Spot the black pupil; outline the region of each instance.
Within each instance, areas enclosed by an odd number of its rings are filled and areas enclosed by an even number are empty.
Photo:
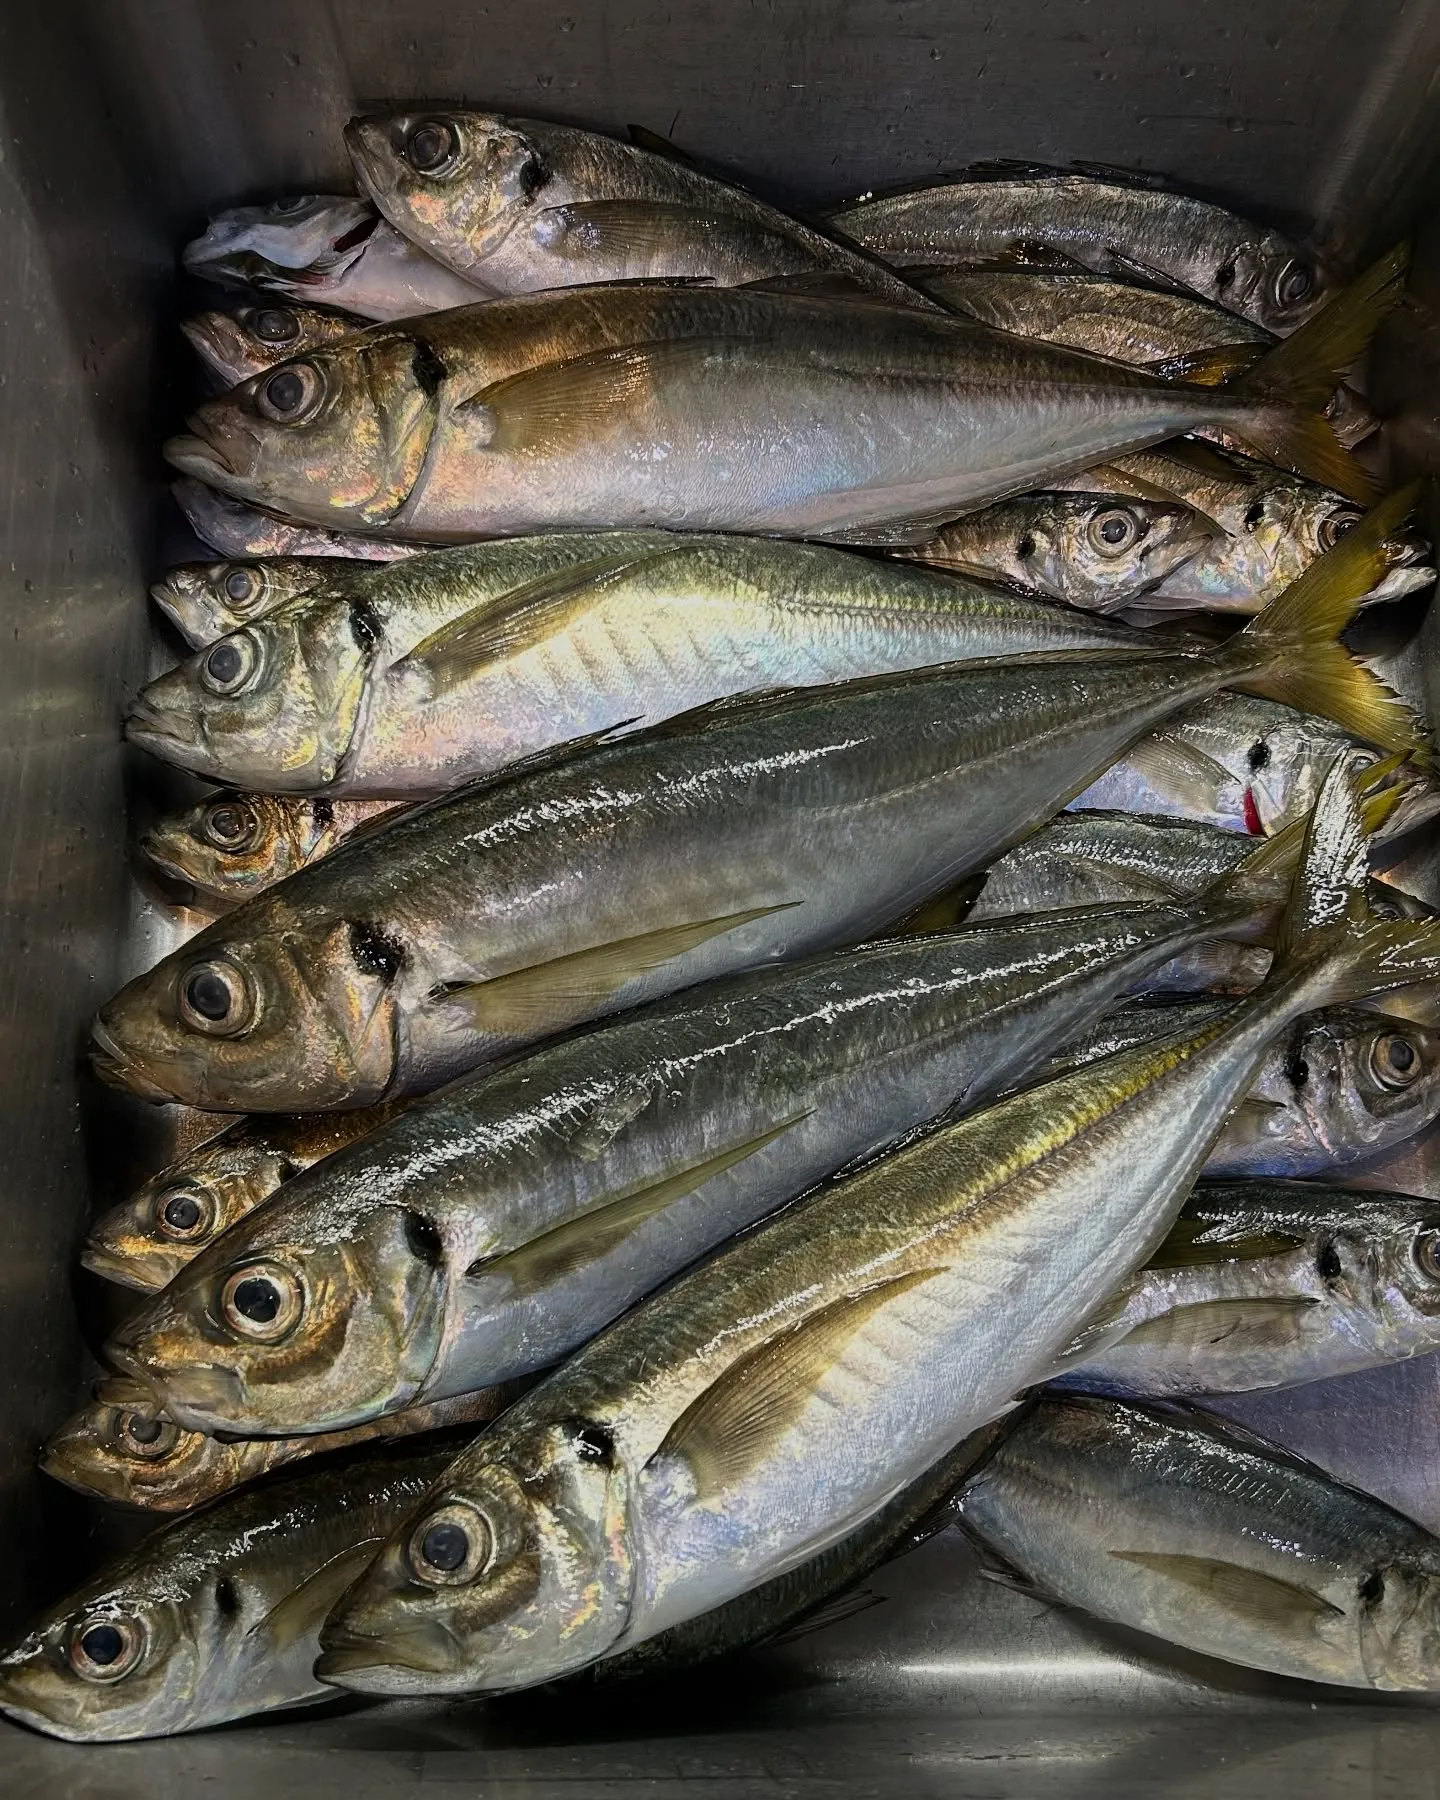
[[[268,1324],[276,1318],[281,1308],[281,1295],[275,1283],[267,1278],[258,1276],[246,1279],[237,1285],[233,1297],[234,1308],[244,1317],[257,1324]]]
[[[1311,291],[1312,279],[1309,271],[1301,265],[1293,265],[1284,277],[1281,290],[1281,298],[1289,304],[1307,297]]]
[[[267,399],[276,412],[284,414],[297,410],[303,401],[305,393],[305,384],[300,374],[293,370],[285,370],[271,378],[265,389]]]
[[[453,1572],[463,1564],[469,1552],[469,1540],[462,1528],[454,1523],[442,1523],[434,1526],[424,1535],[421,1547],[424,1558],[431,1567],[446,1572]]]
[[[130,1415],[126,1427],[127,1434],[134,1441],[142,1445],[153,1445],[161,1437],[162,1427],[160,1421],[146,1418],[136,1415]]]
[[[253,326],[254,334],[265,342],[278,343],[291,341],[299,335],[299,323],[294,314],[285,309],[264,309],[255,316]]]
[[[302,195],[278,200],[273,203],[270,209],[272,216],[283,216],[297,212],[305,208],[309,203],[311,197]]]
[[[125,1649],[125,1640],[119,1629],[110,1625],[97,1625],[86,1631],[81,1640],[81,1648],[91,1663],[102,1667],[109,1666],[119,1659]]]
[[[253,577],[249,571],[241,569],[231,571],[226,577],[224,586],[227,597],[233,601],[242,602],[250,598],[253,591]]]
[[[1390,1040],[1388,1047],[1388,1059],[1394,1069],[1402,1073],[1407,1072],[1414,1066],[1416,1055],[1413,1046],[1405,1039],[1397,1037]]]
[[[207,659],[207,669],[213,680],[222,685],[230,684],[239,677],[243,668],[243,655],[234,643],[222,642],[211,650]]]
[[[190,977],[186,990],[186,996],[191,1009],[200,1016],[211,1021],[219,1021],[226,1018],[231,1008],[231,996],[229,986],[220,975],[211,970],[202,969]]]
[[[1351,514],[1340,514],[1331,519],[1331,533],[1333,538],[1337,539],[1349,533],[1359,521],[1357,515]]]
[[[436,123],[427,123],[419,126],[411,133],[406,146],[407,159],[418,171],[432,170],[446,160],[450,149],[450,133],[447,127]]]
[[[233,841],[241,836],[244,829],[244,818],[237,809],[229,807],[216,808],[210,815],[211,828],[216,835],[225,840]]]
[[[191,1231],[200,1223],[201,1211],[198,1201],[190,1195],[178,1195],[169,1200],[164,1209],[164,1220],[174,1229],[180,1231]]]
[[[1128,534],[1127,523],[1121,518],[1113,516],[1103,520],[1100,528],[1102,537],[1107,544],[1114,545],[1120,544]]]

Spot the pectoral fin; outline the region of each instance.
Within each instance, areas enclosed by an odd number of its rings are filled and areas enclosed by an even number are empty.
[[[1203,1266],[1222,1262],[1258,1259],[1283,1254],[1303,1246],[1304,1238],[1281,1231],[1235,1232],[1213,1218],[1182,1216],[1147,1265],[1153,1269]]]
[[[436,1002],[465,1010],[477,1029],[501,1035],[535,1035],[587,1017],[628,983],[716,937],[751,922],[803,903],[790,901],[704,920],[688,922],[604,944],[484,981],[446,985],[431,996]]]
[[[1123,760],[1156,788],[1167,792],[1188,809],[1204,814],[1213,810],[1219,792],[1236,781],[1229,770],[1203,752],[1161,731],[1142,739],[1129,750]]]
[[[1175,354],[1144,365],[1148,372],[1164,380],[1204,386],[1220,386],[1252,367],[1268,348],[1264,343],[1245,342]]]
[[[1182,1586],[1232,1615],[1240,1624],[1281,1634],[1310,1630],[1329,1618],[1343,1616],[1343,1610],[1309,1588],[1245,1567],[1198,1556],[1135,1551],[1109,1551],[1112,1558],[1140,1567]]]
[[[806,1111],[764,1133],[702,1161],[674,1171],[662,1179],[587,1212],[513,1250],[471,1266],[468,1275],[508,1274],[518,1294],[530,1294],[600,1259],[672,1203],[766,1147],[810,1115]]]
[[[253,1630],[267,1632],[275,1650],[280,1653],[308,1635],[317,1633],[338,1599],[368,1566],[379,1547],[379,1540],[367,1540],[340,1553],[316,1570],[274,1606]]]
[[[1138,1324],[1125,1336],[1126,1347],[1143,1346],[1181,1353],[1203,1353],[1223,1345],[1228,1350],[1263,1351],[1283,1349],[1293,1342],[1298,1324],[1319,1301],[1307,1296],[1279,1296],[1267,1298],[1218,1300],[1179,1307]]]
[[[815,1390],[853,1336],[886,1304],[945,1271],[937,1267],[898,1276],[834,1301],[740,1357],[676,1419],[656,1453],[656,1459],[671,1455],[685,1459],[693,1473],[698,1501],[709,1500],[738,1484],[762,1463],[799,1417]]]
[[[706,229],[723,234],[727,242],[738,246],[748,240],[759,253],[780,251],[786,240],[782,234],[735,213],[717,211],[707,217],[703,207],[630,198],[567,203],[547,210],[534,225],[537,240],[557,249],[573,248],[611,263],[674,261],[675,245],[683,234]],[[641,279],[652,272],[648,267],[635,272]]]

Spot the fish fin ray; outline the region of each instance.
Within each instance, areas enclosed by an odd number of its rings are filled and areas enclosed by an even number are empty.
[[[1112,1550],[1107,1553],[1117,1561],[1126,1562],[1177,1583],[1234,1616],[1239,1623],[1270,1630],[1312,1629],[1328,1619],[1344,1616],[1344,1610],[1314,1590],[1250,1568],[1205,1557],[1154,1552]]]
[[[1146,1346],[1184,1353],[1209,1350],[1221,1345],[1233,1350],[1265,1351],[1282,1349],[1293,1341],[1295,1327],[1319,1302],[1312,1296],[1288,1296],[1222,1299],[1178,1307],[1138,1324],[1124,1336],[1126,1347]]]
[[[380,1540],[370,1540],[344,1550],[312,1573],[278,1602],[251,1631],[266,1631],[276,1652],[283,1652],[311,1632],[317,1632],[339,1598],[353,1583],[373,1559]]]
[[[1212,811],[1219,791],[1237,780],[1226,767],[1200,750],[1166,731],[1159,731],[1141,739],[1126,752],[1123,761],[1158,789],[1172,792],[1185,809],[1205,815]]]

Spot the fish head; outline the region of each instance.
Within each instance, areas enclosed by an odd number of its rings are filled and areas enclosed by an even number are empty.
[[[446,1247],[434,1221],[406,1207],[358,1200],[354,1208],[333,1205],[333,1186],[324,1186],[311,1204],[302,1176],[271,1205],[261,1207],[188,1264],[160,1294],[116,1331],[105,1352],[114,1367],[148,1387],[165,1413],[189,1430],[271,1436],[360,1425],[412,1402],[440,1347],[449,1288]]]
[[[304,595],[219,638],[143,688],[132,702],[125,719],[126,736],[163,759],[212,779],[311,793],[336,781],[359,721],[369,675],[383,640],[383,626],[371,605],[358,595]]]
[[[1279,336],[1294,331],[1324,304],[1333,289],[1333,280],[1317,258],[1301,252],[1280,236],[1262,232],[1249,241],[1233,246],[1211,274],[1211,296],[1221,307],[1250,319]]]
[[[39,1464],[48,1475],[78,1490],[119,1504],[171,1511],[197,1506],[234,1486],[241,1478],[242,1447],[183,1429],[155,1409],[152,1395],[139,1384],[113,1379],[105,1384],[107,1398],[83,1407],[45,1441]]]
[[[134,1196],[107,1211],[90,1229],[80,1255],[85,1266],[104,1277],[147,1292],[163,1288],[205,1247],[244,1217],[298,1171],[288,1159],[262,1139],[232,1130],[202,1145],[146,1181]]]
[[[322,1632],[321,1679],[371,1694],[492,1692],[531,1686],[589,1664],[614,1645],[629,1619],[635,1574],[627,1528],[625,1471],[609,1430],[592,1423],[574,1422],[508,1429],[504,1421],[454,1463],[332,1614]]]
[[[230,312],[207,311],[182,322],[181,331],[219,384],[227,388],[288,358],[300,355],[367,325],[368,321],[337,311],[291,303],[243,306]]]
[[[1197,554],[1212,541],[1212,531],[1190,507],[1129,498],[1057,495],[1017,547],[1017,554],[1029,550],[1026,565],[1033,571],[1038,589],[1051,597],[1102,612],[1116,610],[1164,579],[1171,571]]]
[[[424,342],[396,329],[376,327],[272,366],[204,404],[187,420],[188,433],[169,440],[163,452],[177,469],[233,497],[324,526],[364,530],[391,520],[407,500],[423,469],[435,421],[444,367]]]
[[[378,222],[378,214],[367,201],[347,196],[302,195],[284,198],[267,205],[230,209],[212,219],[203,235],[187,244],[181,256],[184,267],[193,275],[222,284],[257,287],[267,290],[319,297],[359,258]]]
[[[1331,1164],[1342,1165],[1372,1158],[1418,1134],[1440,1114],[1440,1032],[1358,1007],[1332,1009],[1303,1021],[1293,1040],[1285,1069],[1308,1134]]]
[[[391,225],[437,255],[458,272],[483,282],[485,262],[527,214],[543,204],[543,192],[552,177],[548,162],[532,139],[514,123],[494,114],[471,111],[445,111],[355,118],[346,126],[345,141],[359,182]]]
[[[334,819],[333,804],[321,797],[312,800],[275,795],[223,793],[187,811],[160,820],[140,837],[139,850],[162,872],[227,905],[235,905],[306,865],[331,836]]]
[[[274,558],[251,562],[237,560],[183,564],[171,569],[163,580],[152,585],[149,595],[193,647],[201,648],[298,595],[307,593],[327,578],[316,570],[316,558]]]
[[[1411,1562],[1393,1561],[1365,1569],[1357,1582],[1357,1605],[1361,1658],[1367,1677],[1376,1689],[1395,1691],[1434,1691],[1440,1666],[1440,1568],[1427,1559]]]
[[[101,1078],[148,1098],[221,1111],[317,1111],[370,1104],[383,1098],[397,1067],[400,1023],[393,987],[404,965],[403,952],[374,924],[336,920],[322,907],[318,920],[283,897],[293,881],[270,890],[220,919],[147,973],[130,982],[100,1010],[93,1029],[93,1062]]]
[[[1440,1203],[1398,1196],[1387,1210],[1389,1217],[1377,1225],[1369,1251],[1371,1289],[1376,1309],[1388,1323],[1400,1328],[1407,1342],[1425,1347],[1440,1346]]]

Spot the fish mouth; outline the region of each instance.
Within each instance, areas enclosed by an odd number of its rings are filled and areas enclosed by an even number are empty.
[[[217,476],[225,480],[235,480],[239,474],[224,459],[220,452],[205,440],[192,433],[182,433],[169,438],[162,447],[162,454],[169,463],[183,473],[217,486]]]
[[[384,120],[377,116],[355,116],[348,121],[343,130],[344,145],[361,188],[378,207],[386,163],[388,136]]]
[[[83,1267],[111,1282],[131,1289],[149,1293],[154,1291],[153,1286],[139,1279],[132,1265],[98,1241],[88,1239],[81,1245],[80,1260]]]
[[[130,1055],[113,1035],[100,1016],[92,1024],[93,1047],[90,1053],[91,1064],[99,1078],[109,1084],[155,1102],[172,1102],[176,1097],[171,1091],[161,1086],[137,1067]]]
[[[149,597],[192,647],[199,648],[208,641],[204,633],[205,622],[199,610],[187,599],[180,598],[162,581],[149,587]]]
[[[366,1636],[339,1624],[328,1624],[321,1634],[321,1653],[314,1668],[318,1679],[372,1694],[416,1694],[469,1685],[460,1664],[459,1647],[450,1629],[435,1621],[404,1627],[382,1637]]]

